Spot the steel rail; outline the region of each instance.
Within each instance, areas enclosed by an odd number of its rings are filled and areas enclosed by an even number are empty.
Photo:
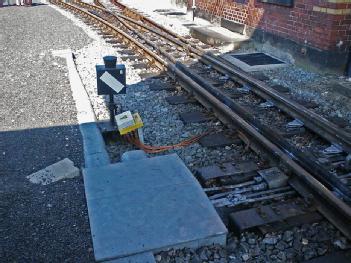
[[[303,122],[305,126],[333,144],[337,144],[342,147],[345,152],[351,153],[351,134],[341,129],[336,125],[325,118],[300,104],[295,102],[283,95],[278,93],[272,88],[263,82],[256,79],[242,70],[230,64],[226,61],[211,54],[207,53],[203,50],[190,44],[185,38],[171,31],[138,13],[138,18],[141,21],[145,21],[150,24],[167,33],[165,34],[133,19],[117,14],[115,14],[133,23],[161,36],[186,49],[197,56],[204,64],[213,66],[215,69],[231,78],[233,80],[243,85],[249,84],[253,92],[266,100],[272,101],[277,107],[293,117]],[[111,0],[111,2],[120,6],[136,16],[137,13],[116,0]],[[104,6],[99,0],[95,0],[100,6]]]
[[[334,194],[302,167],[289,157],[290,156],[258,131],[258,130],[229,107],[212,94],[177,67],[174,63],[166,61],[141,44],[137,40],[123,32],[107,22],[96,16],[78,8],[66,3],[58,2],[62,5],[69,9],[73,9],[86,16],[90,16],[95,20],[101,22],[104,29],[109,28],[118,32],[118,35],[126,39],[135,46],[139,47],[146,53],[154,56],[155,60],[162,64],[170,73],[174,74],[187,90],[195,96],[201,104],[208,108],[212,109],[222,121],[231,127],[236,127],[243,138],[247,138],[252,142],[251,147],[258,145],[265,153],[271,155],[289,169],[309,190],[308,196],[312,195],[319,211],[329,220],[335,224],[348,238],[351,238],[351,228],[349,223],[351,219],[351,207],[341,200],[337,198]],[[297,187],[295,188],[301,195],[306,196],[306,193]]]
[[[120,7],[126,15],[131,14],[129,15],[133,16],[141,21],[149,24],[152,26],[157,28],[161,31],[163,31],[172,36],[175,38],[176,38],[183,42],[184,44],[189,45],[189,43],[187,39],[168,29],[148,18],[134,10],[121,3],[117,0],[110,0],[112,3]],[[97,5],[103,6],[103,4],[101,4],[100,0],[95,0],[93,1],[97,3]]]
[[[96,6],[104,8],[104,7],[99,0],[95,0],[93,1]]]
[[[205,54],[205,51],[200,48],[195,48],[183,38],[181,37],[175,37],[169,34],[166,30],[167,29],[163,29],[163,31],[156,29],[141,22],[135,20],[127,16],[116,13],[114,13],[109,10],[102,4],[101,4],[99,0],[95,0],[96,5],[92,5],[81,1],[82,0],[74,0],[74,3],[99,11],[108,13],[108,14],[113,16],[121,22],[121,19],[126,20],[131,23],[135,25],[145,29],[162,37],[175,44],[184,50],[187,51],[188,54],[193,56],[199,59],[201,55]],[[195,52],[190,52],[193,48]],[[100,4],[97,6],[98,2]]]
[[[241,131],[242,137],[247,138],[257,146],[262,149],[267,153],[271,155],[282,163],[300,179],[310,190],[308,194],[304,191],[294,187],[302,196],[309,197],[310,192],[319,211],[348,237],[351,239],[351,227],[349,223],[351,219],[351,207],[337,197],[319,181],[302,167],[290,158],[289,154],[282,150],[259,132],[257,129],[247,122],[239,115],[200,85],[180,70],[173,64],[169,64],[169,70],[174,73],[177,77],[184,85],[187,90],[191,93],[206,107],[212,109],[223,122],[235,127]]]
[[[160,70],[165,70],[166,68],[165,63],[162,58],[156,55],[153,51],[149,49],[145,49],[145,47],[140,43],[126,33],[99,17],[95,15],[77,7],[73,5],[63,2],[59,0],[51,0],[51,2],[61,5],[65,6],[68,10],[69,9],[73,10],[87,17],[93,18],[95,21],[99,22],[102,26],[103,30],[107,30],[111,32],[113,34],[117,34],[117,37],[122,38],[124,43],[124,41],[132,45],[130,46],[135,49],[137,47],[135,51],[141,55],[146,57],[149,61],[154,63]]]
[[[350,153],[351,151],[351,134],[342,129],[322,116],[307,108],[300,104],[295,102],[283,95],[278,93],[272,88],[263,82],[256,79],[245,72],[239,69],[234,68],[233,66],[221,61],[217,58],[208,54],[206,54],[199,59],[206,62],[222,73],[227,75],[237,81],[242,81],[242,84],[249,84],[253,92],[265,99],[273,102],[276,106],[295,118],[301,120],[305,126],[328,141],[335,144],[342,146],[345,152]]]
[[[278,146],[285,151],[296,161],[328,187],[337,191],[347,200],[351,200],[351,189],[341,182],[339,178],[320,167],[315,159],[313,159],[302,152],[293,148],[285,141],[283,137],[273,131],[269,127],[265,127],[253,119],[244,109],[234,102],[219,90],[209,85],[203,79],[193,74],[189,74],[193,79],[208,90],[228,106],[237,112],[259,130],[266,136],[270,136],[271,140]],[[161,54],[173,63],[178,62],[166,52],[155,45],[147,39],[132,27],[122,20],[126,20],[131,22],[139,27],[144,28],[159,35],[184,48],[188,48],[188,46],[184,47],[184,45],[175,39],[166,35],[162,32],[155,31],[154,29],[144,25],[139,22],[121,15],[112,13],[106,9],[99,7],[98,10],[105,12],[114,17],[127,28],[136,34],[155,49],[159,49]],[[183,66],[181,66],[181,70],[186,73],[191,71]],[[95,9],[95,6],[84,3],[81,5]],[[77,1],[79,5],[82,2]]]

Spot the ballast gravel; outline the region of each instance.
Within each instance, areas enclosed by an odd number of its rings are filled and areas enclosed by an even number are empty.
[[[265,235],[258,235],[253,232],[246,232],[238,236],[230,233],[227,241],[227,245],[224,247],[214,245],[197,249],[189,249],[169,250],[161,252],[155,255],[156,262],[163,263],[201,263],[205,262],[212,263],[240,263],[251,262],[259,263],[263,262],[286,263],[304,262],[316,257],[319,257],[337,251],[350,249],[350,243],[329,223],[325,221],[312,224],[306,224],[286,231],[282,231],[275,233],[269,233]]]
[[[79,19],[66,11],[60,10],[60,12],[69,18],[95,40],[81,49],[75,52],[75,62],[83,83],[88,93],[98,121],[104,121],[109,119],[109,115],[107,106],[108,100],[108,96],[102,96],[97,94],[95,64],[103,64],[103,57],[109,55],[117,56],[118,60],[117,63],[124,63],[127,69],[127,95],[115,95],[115,103],[120,111],[126,111],[139,112],[144,122],[144,135],[146,144],[155,146],[175,144],[192,136],[195,136],[207,132],[219,132],[226,129],[215,119],[209,123],[184,125],[179,117],[179,113],[196,110],[205,112],[205,109],[195,104],[191,104],[180,107],[177,105],[173,106],[168,104],[165,98],[174,95],[182,95],[181,91],[170,92],[166,91],[154,91],[150,90],[156,80],[149,79],[143,80],[137,74],[142,70],[133,68],[134,61],[128,60],[121,61],[121,56],[120,49],[107,42],[98,32],[93,30]],[[187,147],[168,151],[160,154],[177,153],[193,172],[196,168],[221,162],[237,160],[244,161],[251,157],[246,154],[241,153],[246,149],[241,145],[234,145],[228,146],[224,152],[220,148],[209,149],[202,147],[197,143]],[[116,162],[120,160],[120,156],[126,151],[135,149],[135,147],[121,140],[113,142],[109,142],[107,146],[112,162]],[[170,84],[175,87],[179,87],[178,83],[170,83],[169,77],[160,77],[159,80],[162,85]]]
[[[294,262],[308,259],[331,252],[335,250],[349,248],[348,244],[340,233],[328,223],[323,222],[316,224],[302,226],[291,231],[271,233],[263,237],[249,232],[245,233],[239,237],[229,236],[227,247],[214,246],[201,248],[195,251],[188,249],[164,251],[156,255],[156,261],[161,262],[276,262]],[[167,96],[184,94],[178,89],[171,91],[154,91],[150,89],[154,83],[154,79],[142,80],[138,75],[139,70],[133,69],[133,61],[123,61],[127,68],[127,79],[128,87],[126,95],[116,96],[115,100],[120,110],[138,111],[141,115],[145,124],[144,130],[145,142],[152,145],[164,145],[176,143],[191,136],[208,131],[221,131],[226,129],[214,119],[208,123],[184,125],[179,118],[179,113],[194,110],[206,111],[201,107],[195,104],[186,105],[182,107],[169,105],[165,100]],[[106,55],[112,55],[121,56],[118,50],[106,41],[99,35],[71,14],[61,10],[60,12],[69,18],[87,34],[91,37],[92,41],[80,49],[75,51],[75,61],[85,87],[89,95],[98,120],[108,120],[108,113],[106,105],[107,98],[96,94],[95,64],[103,64],[102,57]],[[196,143],[188,147],[167,152],[176,152],[193,172],[198,167],[230,160],[245,160],[242,158],[251,158],[258,162],[254,156],[248,156],[243,145],[234,144],[223,149],[206,149]],[[118,141],[110,141],[107,147],[113,162],[119,161],[122,153],[135,147],[124,142]],[[170,84],[177,88],[178,84],[173,82],[167,77],[160,77],[157,81]],[[326,232],[323,238],[318,234],[322,231]]]
[[[134,8],[150,17],[154,21],[170,30],[180,35],[189,35],[189,25],[193,25],[192,18],[192,12],[187,12],[187,4],[186,0],[168,0],[164,1],[152,0],[145,1],[141,0],[121,0],[121,2],[129,7]],[[211,25],[207,20],[195,17],[195,23],[199,25],[206,26]],[[180,15],[166,15],[170,12],[178,12]]]
[[[241,45],[241,48],[233,51],[229,51],[224,47],[218,47],[218,51],[222,53],[231,52],[239,53],[262,52],[275,56],[289,63],[287,67],[278,68],[273,70],[264,70],[260,71],[270,78],[265,82],[270,85],[282,85],[290,89],[292,98],[309,102],[314,102],[318,104],[317,108],[313,110],[317,113],[331,120],[336,120],[336,123],[342,120],[346,123],[347,128],[350,133],[351,129],[351,80],[339,74],[333,74],[309,70],[295,65],[291,56],[286,53],[270,48],[268,48],[264,45]],[[186,12],[186,1],[181,0],[169,1],[163,1],[162,4],[152,5],[149,1],[137,0],[120,0],[129,7],[134,8],[146,14],[151,19],[171,30],[181,35],[189,35],[189,26],[194,26],[191,21],[192,17],[191,12]],[[206,25],[210,24],[206,20],[199,18],[195,18],[195,25]],[[167,11],[182,11],[187,15],[167,15]],[[344,86],[347,94],[338,88],[338,84]],[[156,0],[150,0],[156,2]]]
[[[92,41],[80,28],[75,26],[66,18],[49,6],[43,5],[30,7],[8,7],[0,8],[1,31],[0,36],[0,81],[1,85],[0,106],[0,258],[0,262],[94,262],[82,175],[72,179],[66,179],[46,185],[34,184],[25,177],[65,158],[71,159],[76,167],[82,167],[84,161],[82,153],[82,140],[76,118],[76,110],[67,76],[66,63],[63,59],[55,58],[51,54],[53,50],[70,48],[75,51]]]

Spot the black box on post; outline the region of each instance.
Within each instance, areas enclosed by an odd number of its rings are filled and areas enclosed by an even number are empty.
[[[98,95],[104,95],[125,94],[126,92],[126,70],[125,65],[121,64],[116,65],[116,57],[110,56],[106,56],[108,57],[104,57],[104,61],[105,65],[96,65],[97,83],[97,91]]]

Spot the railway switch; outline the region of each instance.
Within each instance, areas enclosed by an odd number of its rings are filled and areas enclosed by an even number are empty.
[[[96,65],[97,83],[97,91],[98,95],[109,95],[109,100],[110,120],[113,125],[115,124],[116,107],[114,103],[114,95],[122,94],[126,94],[126,69],[124,64],[116,64],[118,58],[114,56],[103,56],[104,65]]]

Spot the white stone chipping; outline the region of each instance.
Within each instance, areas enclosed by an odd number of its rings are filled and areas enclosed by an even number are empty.
[[[210,28],[214,32],[233,39],[237,39],[242,37],[242,39],[246,39],[246,37],[237,33],[231,31],[225,28],[215,25],[208,21],[202,18],[198,17],[194,17],[194,21],[192,10],[188,11],[185,3],[180,1],[174,0],[167,0],[163,1],[155,0],[121,0],[121,2],[131,8],[133,8],[144,14],[157,23],[174,32],[182,36],[191,35],[190,31],[191,27],[203,27]],[[223,53],[230,51],[234,48],[233,44],[226,44],[215,48],[218,52]],[[166,10],[175,12],[184,13],[184,15],[167,15],[167,12],[161,12]],[[107,2],[110,0],[102,0],[102,2]]]
[[[80,172],[78,168],[74,166],[74,164],[70,159],[66,158],[62,160],[45,168],[34,173],[26,177],[31,183],[36,184],[46,185],[65,179],[73,178],[79,176]]]
[[[153,20],[176,33],[182,35],[189,35],[189,27],[185,26],[185,25],[193,23],[192,18],[192,12],[187,12],[187,8],[184,4],[180,4],[174,3],[177,1],[167,0],[163,1],[155,0],[147,0],[149,1],[141,0],[122,0],[121,2],[129,7],[137,9],[140,12],[147,14]],[[186,15],[180,16],[167,16],[162,14],[162,12],[154,12],[161,9],[169,10],[186,13]],[[201,18],[195,17],[194,23],[199,26],[210,26],[211,23]]]
[[[109,55],[117,56],[117,63],[121,62],[119,58],[121,55],[113,45],[108,43],[94,30],[83,22],[76,16],[54,5],[50,6],[72,21],[76,25],[80,27],[88,36],[94,40],[83,48],[82,49],[73,51],[75,56],[75,62],[83,84],[88,94],[97,119],[98,120],[109,120],[108,101],[108,96],[101,96],[97,94],[96,79],[96,72],[95,65],[99,64],[103,66],[103,57]],[[129,60],[122,63],[125,64],[126,68],[127,80],[126,78],[127,85],[137,83],[141,80],[138,74],[142,69],[135,69],[131,67],[134,61]]]

